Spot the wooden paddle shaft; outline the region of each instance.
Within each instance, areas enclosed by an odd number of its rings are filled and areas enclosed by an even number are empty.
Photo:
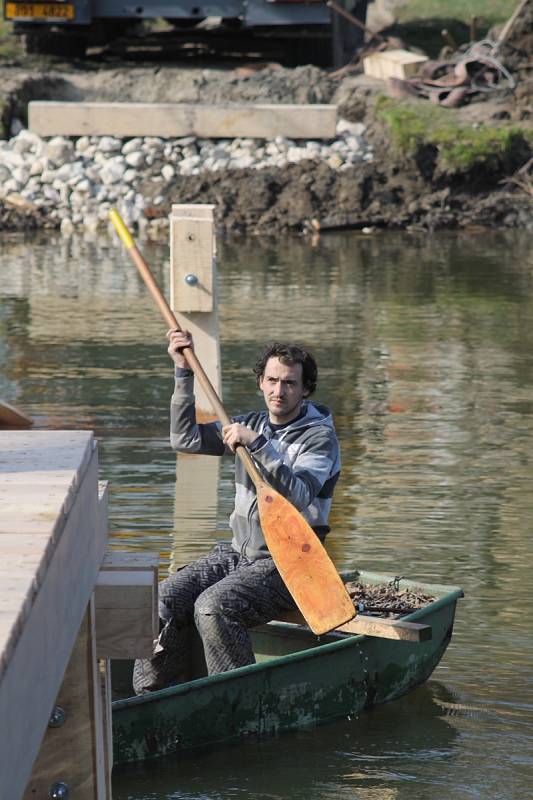
[[[113,223],[129,254],[145,283],[169,327],[179,331],[183,330],[176,317],[163,295],[158,284],[118,213],[114,210],[109,213]],[[192,348],[184,348],[183,354],[189,366],[202,387],[222,425],[229,425],[232,421],[224,407],[217,393]],[[244,447],[238,446],[236,452],[256,486],[263,481],[248,451]]]

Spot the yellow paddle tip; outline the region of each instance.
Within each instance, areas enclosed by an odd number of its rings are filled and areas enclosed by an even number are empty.
[[[111,209],[109,213],[109,217],[118,235],[126,248],[129,249],[135,246],[133,239],[127,227],[119,213],[116,209]]]

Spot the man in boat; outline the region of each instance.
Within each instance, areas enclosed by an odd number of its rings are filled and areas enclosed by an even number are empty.
[[[328,520],[334,488],[340,472],[339,447],[330,411],[326,407],[307,400],[316,388],[317,368],[314,358],[307,350],[290,343],[275,343],[267,347],[255,365],[256,382],[263,394],[267,411],[249,413],[235,418],[230,425],[223,427],[217,422],[202,424],[196,422],[193,373],[188,367],[182,350],[194,346],[189,332],[168,331],[168,352],[175,364],[175,387],[171,402],[171,445],[176,451],[220,456],[242,446],[247,449],[265,480],[301,512],[322,542],[329,531]],[[237,457],[235,463],[236,503],[230,521],[232,541],[216,544],[210,553],[170,575],[159,587],[159,612],[161,629],[152,659],[136,660],[133,683],[137,695],[190,680],[190,633],[194,624],[202,640],[208,673],[215,674],[255,662],[248,630],[296,607],[269,553],[259,522],[255,486]]]

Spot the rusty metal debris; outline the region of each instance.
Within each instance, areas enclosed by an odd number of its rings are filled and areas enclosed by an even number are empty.
[[[496,40],[486,39],[473,43],[466,52],[453,59],[427,62],[423,65],[417,75],[408,79],[389,78],[388,83],[389,94],[396,97],[414,96],[428,98],[431,102],[447,107],[457,107],[473,99],[483,93],[515,89],[516,81],[500,58],[500,53],[522,13],[531,0],[522,0],[501,30]]]
[[[425,98],[436,104],[448,107],[456,107],[472,101],[483,94],[493,92],[512,91],[516,86],[516,81],[500,56],[525,8],[532,0],[521,0],[495,40],[487,38],[473,42],[465,52],[458,51],[449,31],[443,29],[442,34],[448,46],[444,49],[448,58],[427,61],[420,69],[417,75],[407,78],[398,78],[392,77],[387,80],[388,92],[393,97],[405,97],[412,96]],[[354,69],[357,64],[361,64],[364,57],[372,53],[398,47],[398,41],[367,30],[368,39],[365,45],[355,54],[352,62],[331,75],[336,77]],[[474,17],[471,22],[471,41],[474,37],[477,29],[477,21]],[[329,0],[328,5],[340,13],[334,0]],[[341,14],[348,19],[347,13]]]
[[[514,89],[516,84],[512,75],[494,54],[498,51],[497,43],[485,39],[472,45],[458,60],[448,60],[428,61],[420,69],[418,75],[409,79],[390,78],[387,83],[390,96],[398,97],[413,96],[428,98],[431,102],[447,107],[458,107],[477,94],[488,92]]]

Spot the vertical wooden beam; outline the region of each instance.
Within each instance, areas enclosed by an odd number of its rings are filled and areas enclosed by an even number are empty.
[[[214,232],[213,205],[178,205],[174,204],[170,218],[170,304],[181,325],[193,334],[196,352],[212,384],[220,395],[220,359],[216,286],[216,242]],[[212,414],[212,410],[200,387],[196,387],[196,397],[197,409],[200,414]]]
[[[220,357],[216,281],[216,239],[214,230],[213,205],[187,205],[173,204],[170,218],[170,304],[181,326],[192,333],[198,357],[216,391],[221,396]],[[197,520],[215,530],[219,469],[219,460],[208,456],[195,456],[194,465],[191,458],[179,456],[177,460],[176,473],[176,496],[175,529],[177,536],[171,557],[171,568],[183,563],[180,553],[180,539],[197,531]],[[203,422],[215,419],[210,403],[200,387],[196,383],[195,394],[198,421]],[[206,509],[213,509],[212,518],[206,514]]]
[[[65,784],[68,789],[69,796],[78,800],[111,800],[109,770],[109,754],[106,750],[105,723],[105,714],[102,701],[100,673],[96,655],[95,621],[94,602],[91,598],[76,640],[52,714],[53,725],[48,727],[24,795],[24,800],[35,800],[49,797],[54,784]]]
[[[113,764],[113,746],[112,723],[112,705],[111,660],[107,658],[99,660],[101,700],[103,718],[103,738],[104,760],[104,773],[106,784],[106,792],[105,796],[108,800],[112,800],[112,788],[111,779]]]
[[[153,643],[159,632],[159,622],[157,602],[158,586],[158,554],[152,553],[135,554],[117,551],[108,551],[96,582],[95,593],[97,647],[97,657],[104,659],[128,659],[142,657],[150,657],[153,653]]]

